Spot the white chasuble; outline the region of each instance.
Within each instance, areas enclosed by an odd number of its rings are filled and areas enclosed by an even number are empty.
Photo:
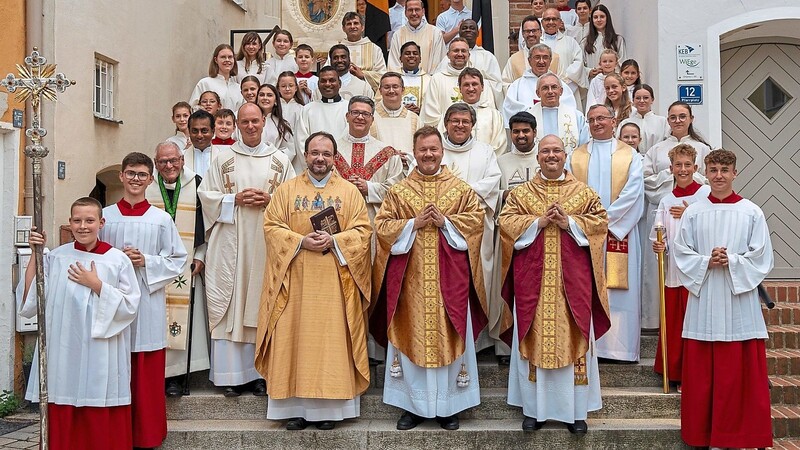
[[[508,128],[508,120],[516,113],[528,110],[528,111],[539,103],[540,99],[536,92],[538,77],[528,69],[522,76],[516,80],[509,86],[502,105],[502,111],[504,116],[506,128]],[[569,107],[577,110],[577,103],[576,98],[564,81],[561,81],[563,92],[559,100],[560,107]]]
[[[536,118],[537,124],[537,137],[541,138],[547,135],[553,134],[559,137],[563,141],[565,150],[568,156],[578,147],[587,143],[589,136],[588,125],[583,114],[573,108],[565,106],[560,106],[556,108],[545,108],[540,103],[527,110]]]
[[[420,67],[428,73],[433,73],[434,70],[443,59],[446,59],[447,49],[443,39],[441,30],[434,26],[423,21],[418,28],[414,29],[407,23],[395,31],[392,37],[390,44],[389,58],[387,66],[389,70],[399,72],[403,69],[400,60],[400,50],[403,44],[410,41],[416,42],[420,48]]]
[[[391,110],[386,107],[383,102],[376,102],[374,121],[370,131],[371,136],[393,147],[397,150],[407,154],[413,159],[413,135],[421,125],[418,115],[402,106],[399,110]]]

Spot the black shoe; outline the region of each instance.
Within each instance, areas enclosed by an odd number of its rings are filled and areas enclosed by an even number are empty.
[[[293,418],[288,421],[286,425],[286,430],[295,431],[304,430],[310,423],[303,418]]]
[[[457,414],[453,415],[448,417],[437,417],[437,421],[440,425],[442,429],[449,430],[459,430],[459,420]]]
[[[336,422],[334,421],[320,421],[322,422],[317,422],[315,425],[317,429],[322,430],[331,430],[335,428]]]
[[[228,398],[237,397],[241,395],[241,393],[237,386],[229,386],[225,388],[223,395]]]
[[[499,366],[510,366],[510,355],[498,355],[497,357]]]
[[[166,396],[171,398],[180,397],[182,394],[182,389],[180,385],[176,380],[172,379],[167,381],[166,389],[165,390]]]
[[[542,428],[546,421],[539,422],[534,418],[525,416],[522,425],[522,429],[525,431],[533,431],[538,430]]]
[[[588,427],[586,421],[582,420],[576,420],[573,424],[567,423],[566,425],[569,432],[573,434],[584,434],[588,432]]]
[[[267,392],[266,383],[264,379],[259,379],[254,381],[253,388],[253,395],[256,396],[266,396]]]
[[[401,416],[397,423],[397,430],[407,430],[415,428],[416,426],[424,421],[424,418],[407,411],[405,411]]]

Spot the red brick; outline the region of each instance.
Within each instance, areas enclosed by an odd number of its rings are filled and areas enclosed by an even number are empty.
[[[800,298],[798,298],[798,287],[796,286],[791,286],[787,288],[787,301],[793,302],[797,302],[800,301]]]

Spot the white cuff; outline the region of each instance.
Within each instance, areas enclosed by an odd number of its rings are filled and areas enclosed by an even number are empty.
[[[536,219],[522,235],[515,241],[514,246],[514,250],[520,250],[526,248],[532,244],[537,236],[539,232],[539,228],[538,219]]]
[[[217,219],[217,223],[234,224],[235,202],[235,194],[225,194],[222,199],[220,215]]]
[[[401,233],[389,251],[393,255],[401,255],[409,252],[415,239],[416,234],[416,230],[413,229],[414,219],[408,220]]]
[[[462,251],[468,250],[467,242],[461,234],[448,218],[444,218],[444,227],[441,229],[444,235],[446,240],[450,246],[457,250]]]

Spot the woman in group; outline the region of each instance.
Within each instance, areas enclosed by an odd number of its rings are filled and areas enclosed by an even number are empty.
[[[273,35],[272,41],[272,45],[275,51],[266,62],[267,74],[264,82],[274,85],[277,80],[277,76],[284,71],[296,72],[298,68],[293,55],[290,54],[293,43],[293,38],[290,32],[286,30],[280,30]]]
[[[260,84],[264,83],[267,74],[265,62],[266,59],[263,50],[263,42],[259,34],[251,31],[247,33],[243,36],[239,50],[236,55],[237,73],[237,79],[241,84],[246,76],[255,76]]]
[[[194,89],[189,102],[194,109],[198,109],[200,98],[202,93],[208,91],[213,91],[217,93],[221,101],[221,107],[237,111],[239,106],[244,103],[241,92],[240,85],[236,82],[237,68],[232,47],[227,44],[221,44],[216,47],[209,65],[208,77],[203,78],[199,81]]]
[[[577,0],[575,3],[575,11],[578,17],[577,25],[572,26],[567,26],[565,34],[573,38],[580,44],[588,34],[591,21],[591,17],[590,15],[592,6],[591,4],[591,0]]]
[[[623,61],[620,67],[620,74],[623,78],[629,94],[629,98],[633,99],[633,91],[636,86],[642,84],[640,68],[638,62],[632,58],[627,60]]]
[[[641,131],[641,141],[637,150],[644,155],[653,146],[663,141],[672,133],[666,117],[656,115],[652,110],[652,105],[654,101],[654,96],[652,87],[646,84],[640,84],[635,87],[633,91],[633,104],[634,108],[629,118],[621,122],[623,126],[628,123],[635,123]]]
[[[175,135],[168,137],[167,141],[175,143],[182,152],[192,146],[189,136],[188,125],[188,120],[192,112],[192,107],[186,102],[182,101],[175,104],[172,108],[172,114],[171,119],[175,126]]]
[[[277,86],[281,101],[280,100],[283,117],[293,128],[302,108],[306,103],[304,96],[299,90],[299,86],[296,76],[291,72],[286,71],[279,75],[277,81]]]
[[[639,127],[636,123],[631,122],[627,122],[620,126],[618,134],[618,139],[624,142],[636,150],[640,144],[641,140],[641,131]]]
[[[604,85],[606,93],[605,105],[613,108],[617,122],[620,123],[628,118],[631,114],[632,106],[628,92],[624,85],[624,80],[621,75],[615,73],[611,73],[605,76]]]
[[[694,130],[691,106],[683,102],[678,101],[669,106],[667,119],[670,129],[670,134],[667,139],[651,147],[645,155],[643,167],[646,207],[645,214],[642,220],[646,219],[645,230],[653,229],[654,213],[663,197],[672,192],[674,188],[674,177],[670,170],[669,151],[679,144],[687,144],[693,147],[697,152],[696,159],[697,169],[694,175],[696,181],[701,184],[705,184],[704,171],[704,158],[711,150],[709,144]],[[659,293],[656,258],[643,258],[642,311],[642,328],[658,328],[659,318]]]
[[[208,112],[213,116],[214,116],[221,107],[221,101],[219,96],[216,92],[208,90],[202,93],[200,97],[199,104],[200,108]]]
[[[262,83],[259,78],[253,75],[248,75],[242,79],[241,84],[241,93],[243,98],[245,102],[250,103],[257,103],[257,93]]]
[[[293,133],[290,123],[283,116],[280,98],[277,88],[270,84],[264,84],[259,88],[257,96],[257,103],[261,110],[265,118],[265,124],[262,136],[262,141],[273,144],[287,155],[291,161],[295,156],[294,146],[292,141]]]
[[[589,81],[602,71],[599,66],[600,55],[605,48],[613,49],[617,54],[619,61],[626,61],[626,52],[624,38],[615,32],[610,13],[606,6],[602,4],[598,4],[592,9],[591,16],[591,23],[589,27],[589,31],[582,44],[584,52],[584,63]]]

